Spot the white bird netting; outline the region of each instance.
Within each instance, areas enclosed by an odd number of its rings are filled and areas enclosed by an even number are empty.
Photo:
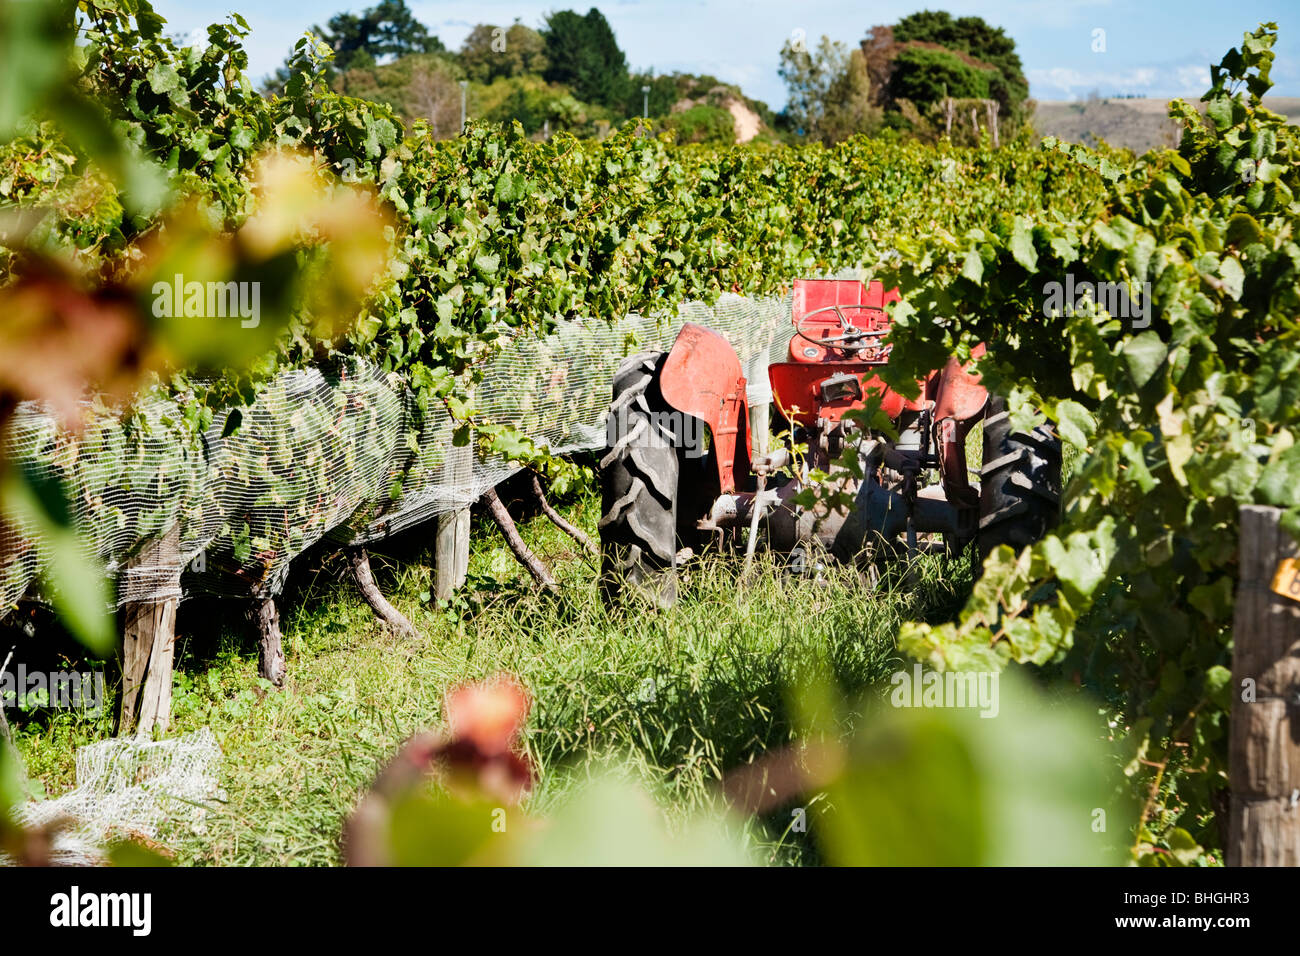
[[[211,730],[206,727],[194,733],[164,741],[124,738],[115,738],[82,746],[76,754],[76,786],[65,795],[53,799],[29,802],[16,810],[17,823],[30,828],[51,827],[54,831],[51,862],[58,865],[95,865],[105,862],[105,846],[118,839],[157,840],[167,829],[172,837],[182,828],[202,833],[209,803],[225,798],[218,785],[221,751]],[[13,861],[0,852],[0,865],[11,865]]]
[[[446,511],[464,508],[517,469],[501,458],[482,457],[472,445],[452,446],[453,420],[442,407],[418,415],[412,395],[400,378],[355,358],[335,368],[285,371],[262,391],[227,437],[224,414],[200,442],[185,438],[184,409],[173,400],[146,400],[128,420],[104,410],[79,436],[66,433],[40,407],[21,406],[11,433],[11,455],[23,466],[60,479],[71,498],[72,522],[86,551],[102,560],[116,584],[118,604],[168,596],[278,594],[292,559],[326,535],[342,543],[371,543]],[[556,455],[604,447],[604,416],[619,358],[637,349],[669,347],[684,322],[699,323],[724,335],[738,352],[745,370],[751,403],[770,402],[767,363],[783,358],[791,332],[789,296],[754,299],[726,293],[714,306],[688,302],[670,316],[628,316],[614,323],[595,320],[562,322],[549,336],[519,335],[493,356],[477,389],[475,407],[488,421],[514,426]],[[39,598],[40,571],[49,554],[30,527],[0,525],[0,617],[22,597]],[[129,559],[174,528],[173,542],[160,564],[127,566]]]

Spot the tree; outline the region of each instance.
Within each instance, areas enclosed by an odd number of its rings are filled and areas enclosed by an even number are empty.
[[[325,72],[328,79],[333,80],[339,73],[354,69],[371,68],[380,59],[414,53],[438,53],[447,51],[442,42],[414,17],[404,0],[382,0],[378,4],[367,9],[360,15],[344,12],[331,17],[325,28],[314,26],[310,30],[334,51],[334,63]],[[267,92],[282,92],[289,79],[300,66],[291,56],[264,85]]]
[[[1014,112],[1028,96],[1028,84],[1014,42],[1002,28],[993,27],[981,18],[974,16],[955,18],[943,11],[923,11],[903,17],[892,29],[893,40],[900,45],[927,43],[937,44],[949,50],[962,53],[996,69],[996,75],[989,77],[987,96],[998,100],[1004,110]]]
[[[319,36],[324,43],[334,51],[334,68],[340,71],[345,71],[352,68],[368,45],[368,31],[362,17],[351,13],[344,12],[331,17],[325,28],[313,25],[312,32]]]
[[[421,63],[413,68],[408,91],[408,116],[428,121],[432,137],[436,139],[457,135],[460,131],[460,120],[461,92],[457,80],[445,62],[434,59],[431,63]]]
[[[978,69],[964,62],[951,52],[920,47],[904,47],[896,54],[889,92],[894,100],[906,99],[923,106],[936,103],[945,97],[991,99],[991,79],[996,73],[991,69]]]
[[[481,83],[489,83],[496,79],[528,75],[543,75],[547,70],[546,43],[541,34],[517,21],[508,28],[487,24],[480,24],[474,27],[462,46],[460,53],[461,62],[469,78]]]
[[[365,53],[375,61],[385,57],[421,52],[429,53],[445,51],[445,47],[437,37],[429,34],[426,27],[417,20],[403,0],[382,0],[379,4],[367,9],[360,17],[347,13],[337,15],[329,20],[329,29],[321,32],[322,39],[335,50],[336,66],[339,70],[346,70],[358,65],[354,59]]]
[[[893,65],[893,60],[898,51],[898,45],[894,38],[892,26],[878,25],[871,28],[861,43],[860,47],[864,57],[872,104],[884,107],[888,103],[889,87]]]
[[[785,114],[792,127],[807,136],[816,136],[824,115],[831,85],[846,65],[847,54],[843,44],[832,41],[823,34],[819,47],[811,53],[803,43],[787,40],[781,49],[779,73],[788,88],[788,99]]]
[[[433,138],[444,138],[457,135],[460,128],[460,90],[458,82],[463,76],[458,65],[446,54],[412,54],[395,60],[391,63],[365,69],[357,68],[338,75],[333,84],[337,91],[346,95],[390,105],[408,122],[422,119],[428,122]]]
[[[781,50],[781,65],[779,71],[789,90],[789,97],[785,112],[786,123],[809,138],[829,143],[838,141],[858,132],[872,132],[880,123],[880,111],[871,104],[866,59],[859,49],[850,54],[845,45],[823,36],[816,50],[811,52],[803,45],[788,40]]]
[[[547,82],[567,84],[572,87],[578,99],[610,107],[620,106],[626,101],[630,84],[626,59],[608,23],[599,10],[592,7],[584,17],[573,11],[559,11],[548,16],[543,34],[548,67],[544,75]]]
[[[998,104],[997,123],[1003,138],[1011,139],[1034,105],[1028,99],[1028,86],[1014,42],[1002,28],[994,27],[978,17],[954,18],[944,11],[924,11],[906,16],[892,26],[873,26],[861,43],[873,104],[885,108],[887,124],[926,137],[935,132],[929,120],[943,112],[943,101],[950,97],[983,110],[985,105],[970,101],[993,100]]]
[[[540,76],[526,74],[497,80],[476,90],[475,101],[477,105],[475,115],[489,121],[507,124],[518,120],[528,135],[541,136],[548,128],[551,133],[564,130],[590,136],[593,122],[606,116],[605,109],[577,101],[567,86],[546,83]]]
[[[874,133],[881,125],[883,111],[872,103],[869,77],[866,58],[861,50],[855,49],[850,52],[842,72],[834,78],[830,86],[821,130],[823,141],[837,142],[859,133]]]

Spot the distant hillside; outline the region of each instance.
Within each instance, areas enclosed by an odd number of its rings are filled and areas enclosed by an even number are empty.
[[[1040,136],[1051,135],[1063,140],[1091,145],[1102,139],[1113,146],[1128,148],[1139,154],[1153,148],[1176,145],[1176,127],[1167,115],[1167,100],[1156,98],[1138,99],[1091,99],[1075,102],[1049,101],[1039,102],[1031,123]],[[1264,102],[1267,107],[1290,118],[1293,123],[1300,121],[1300,97],[1267,97]]]

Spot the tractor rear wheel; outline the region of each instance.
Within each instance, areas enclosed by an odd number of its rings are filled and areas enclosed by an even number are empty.
[[[670,411],[659,390],[658,374],[667,352],[640,352],[625,359],[614,376],[612,396],[607,423],[607,446],[599,464],[603,514],[598,524],[601,541],[601,589],[606,602],[617,602],[627,590],[640,595],[656,606],[665,608],[675,603],[677,588],[676,571],[678,500],[680,459],[670,434],[665,434],[661,413]]]
[[[981,560],[1000,544],[1007,544],[1017,551],[1041,538],[1058,523],[1061,492],[1061,442],[1050,422],[1043,424],[1028,433],[1012,431],[1009,414],[1001,397],[990,396],[987,416],[983,425],[983,463],[980,488],[980,517],[977,541]]]

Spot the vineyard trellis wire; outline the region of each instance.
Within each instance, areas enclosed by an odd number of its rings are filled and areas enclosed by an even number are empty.
[[[313,367],[282,372],[237,416],[235,428],[224,415],[197,442],[184,437],[182,408],[175,398],[146,397],[126,416],[103,408],[79,436],[62,430],[48,411],[30,402],[20,407],[11,434],[13,460],[61,482],[67,491],[75,528],[86,552],[99,558],[116,584],[116,604],[206,594],[231,597],[278,594],[293,558],[326,536],[342,545],[371,544],[446,511],[464,508],[521,466],[451,440],[457,422],[439,405],[420,416],[401,378],[354,356],[330,368]],[[690,301],[669,314],[563,321],[550,336],[519,335],[490,359],[478,388],[477,413],[483,420],[514,427],[556,455],[600,448],[604,442],[604,418],[613,371],[620,358],[635,348],[667,348],[685,321],[698,323],[725,335],[744,362],[751,404],[770,402],[766,365],[784,352],[790,336],[788,296],[746,297],[725,293],[713,306]],[[49,553],[33,529],[17,523],[0,529],[5,565],[0,568],[0,616],[25,597],[42,600],[40,573]],[[175,526],[179,526],[179,562],[186,568],[178,591],[174,569],[129,562],[147,544]]]

